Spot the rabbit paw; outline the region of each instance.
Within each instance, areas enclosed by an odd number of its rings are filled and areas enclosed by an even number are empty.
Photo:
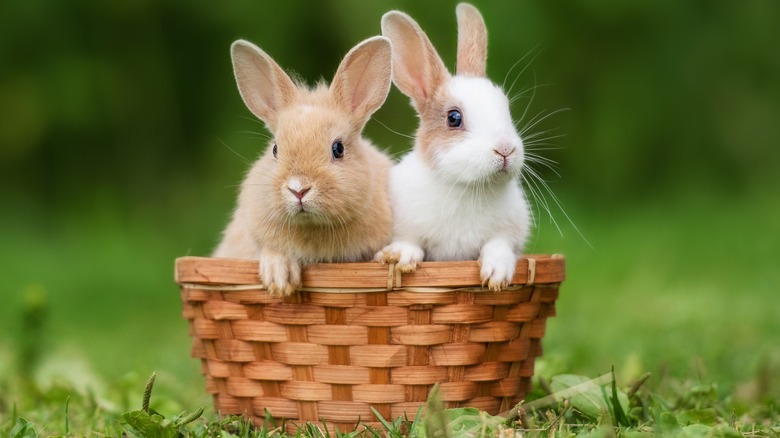
[[[398,269],[403,273],[410,273],[415,271],[418,263],[422,261],[424,256],[424,251],[419,246],[404,242],[394,242],[386,246],[381,250],[375,254],[374,261],[380,262],[384,264],[390,264],[395,263]]]
[[[285,296],[292,295],[296,289],[301,288],[301,268],[300,264],[286,256],[276,253],[268,251],[264,251],[260,257],[259,268],[263,284],[270,294],[274,296]]]
[[[516,265],[517,257],[508,246],[502,245],[492,245],[489,243],[483,249],[479,260],[480,268],[480,276],[483,286],[487,285],[491,291],[499,291],[506,288],[511,282],[513,278]]]

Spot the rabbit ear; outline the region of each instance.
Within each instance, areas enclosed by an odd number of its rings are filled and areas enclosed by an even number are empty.
[[[391,40],[393,47],[393,79],[397,87],[405,94],[411,98],[419,112],[423,109],[426,103],[449,76],[443,62],[426,35],[415,21],[407,15],[398,11],[391,11],[384,15],[381,22],[382,34]]]
[[[389,92],[391,81],[391,44],[387,38],[378,36],[367,39],[353,48],[345,57],[339,66],[330,87],[342,107],[358,119],[365,120],[383,104]]]
[[[460,3],[456,8],[458,27],[457,70],[458,75],[485,77],[486,73],[487,49],[487,30],[483,18],[477,9],[473,6],[467,3]]]
[[[231,45],[231,54],[236,80],[241,97],[252,113],[263,121],[272,129],[275,124],[277,112],[292,100],[296,87],[292,80],[272,58],[252,43],[242,40],[238,40]]]

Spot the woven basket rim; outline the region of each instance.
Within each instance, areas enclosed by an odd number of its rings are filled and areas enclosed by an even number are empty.
[[[351,263],[323,263],[307,265],[303,267],[303,290],[314,289],[324,292],[369,292],[416,288],[424,288],[428,291],[433,291],[437,288],[482,288],[479,273],[479,264],[475,261],[421,262],[414,273],[402,274],[395,266],[371,262]],[[219,289],[263,289],[256,260],[210,258],[206,257],[186,256],[175,259],[175,280],[181,286],[213,287]],[[525,256],[517,261],[515,274],[509,288],[535,284],[559,283],[565,281],[565,257],[561,255],[532,254]]]
[[[530,387],[536,357],[540,356],[547,318],[554,316],[559,287],[565,276],[565,258],[558,255],[529,255],[519,260],[510,290],[491,292],[481,285],[477,261],[423,262],[414,274],[400,274],[393,265],[385,266],[378,263],[323,263],[304,267],[304,288],[291,297],[276,297],[264,292],[260,283],[257,260],[220,259],[203,257],[182,257],[176,260],[176,280],[181,287],[184,319],[189,322],[193,357],[200,359],[208,393],[213,395],[215,409],[225,414],[244,414],[261,426],[267,408],[274,416],[295,422],[327,420],[329,429],[349,431],[360,421],[378,427],[378,415],[388,418],[414,413],[425,401],[432,384],[440,383],[441,397],[447,407],[477,407],[495,415],[506,411],[524,398]]]

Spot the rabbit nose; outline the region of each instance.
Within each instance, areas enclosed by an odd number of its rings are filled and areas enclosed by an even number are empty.
[[[508,145],[501,145],[493,149],[495,153],[499,155],[504,158],[506,158],[510,155],[515,152],[516,148],[514,146]]]
[[[288,186],[288,190],[300,201],[302,201],[304,196],[310,191],[310,187],[299,189],[301,190],[296,190]]]
[[[303,181],[297,177],[293,177],[288,180],[287,189],[300,201],[302,201],[304,196],[310,191],[311,187],[309,184],[305,186]]]
[[[493,149],[495,153],[501,157],[502,161],[502,165],[501,170],[507,169],[509,164],[509,156],[513,154],[516,150],[515,146],[508,144],[501,144]]]

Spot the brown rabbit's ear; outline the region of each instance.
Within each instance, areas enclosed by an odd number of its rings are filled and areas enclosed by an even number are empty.
[[[458,26],[457,71],[458,75],[485,77],[486,73],[487,49],[487,30],[483,18],[477,9],[473,6],[467,3],[460,3],[456,8]]]
[[[339,66],[330,87],[340,104],[357,119],[365,122],[371,114],[380,108],[385,101],[390,89],[391,79],[391,44],[387,38],[376,36],[368,39],[355,46],[345,57]]]
[[[427,36],[413,19],[404,13],[397,11],[391,11],[384,15],[381,22],[382,34],[391,40],[393,47],[393,79],[397,87],[405,94],[411,98],[418,111],[422,111],[428,101],[449,76],[449,72]]]
[[[295,84],[276,62],[258,47],[248,41],[238,40],[231,45],[231,54],[235,77],[241,97],[252,113],[266,123],[273,131],[278,111],[290,102],[296,90]]]

